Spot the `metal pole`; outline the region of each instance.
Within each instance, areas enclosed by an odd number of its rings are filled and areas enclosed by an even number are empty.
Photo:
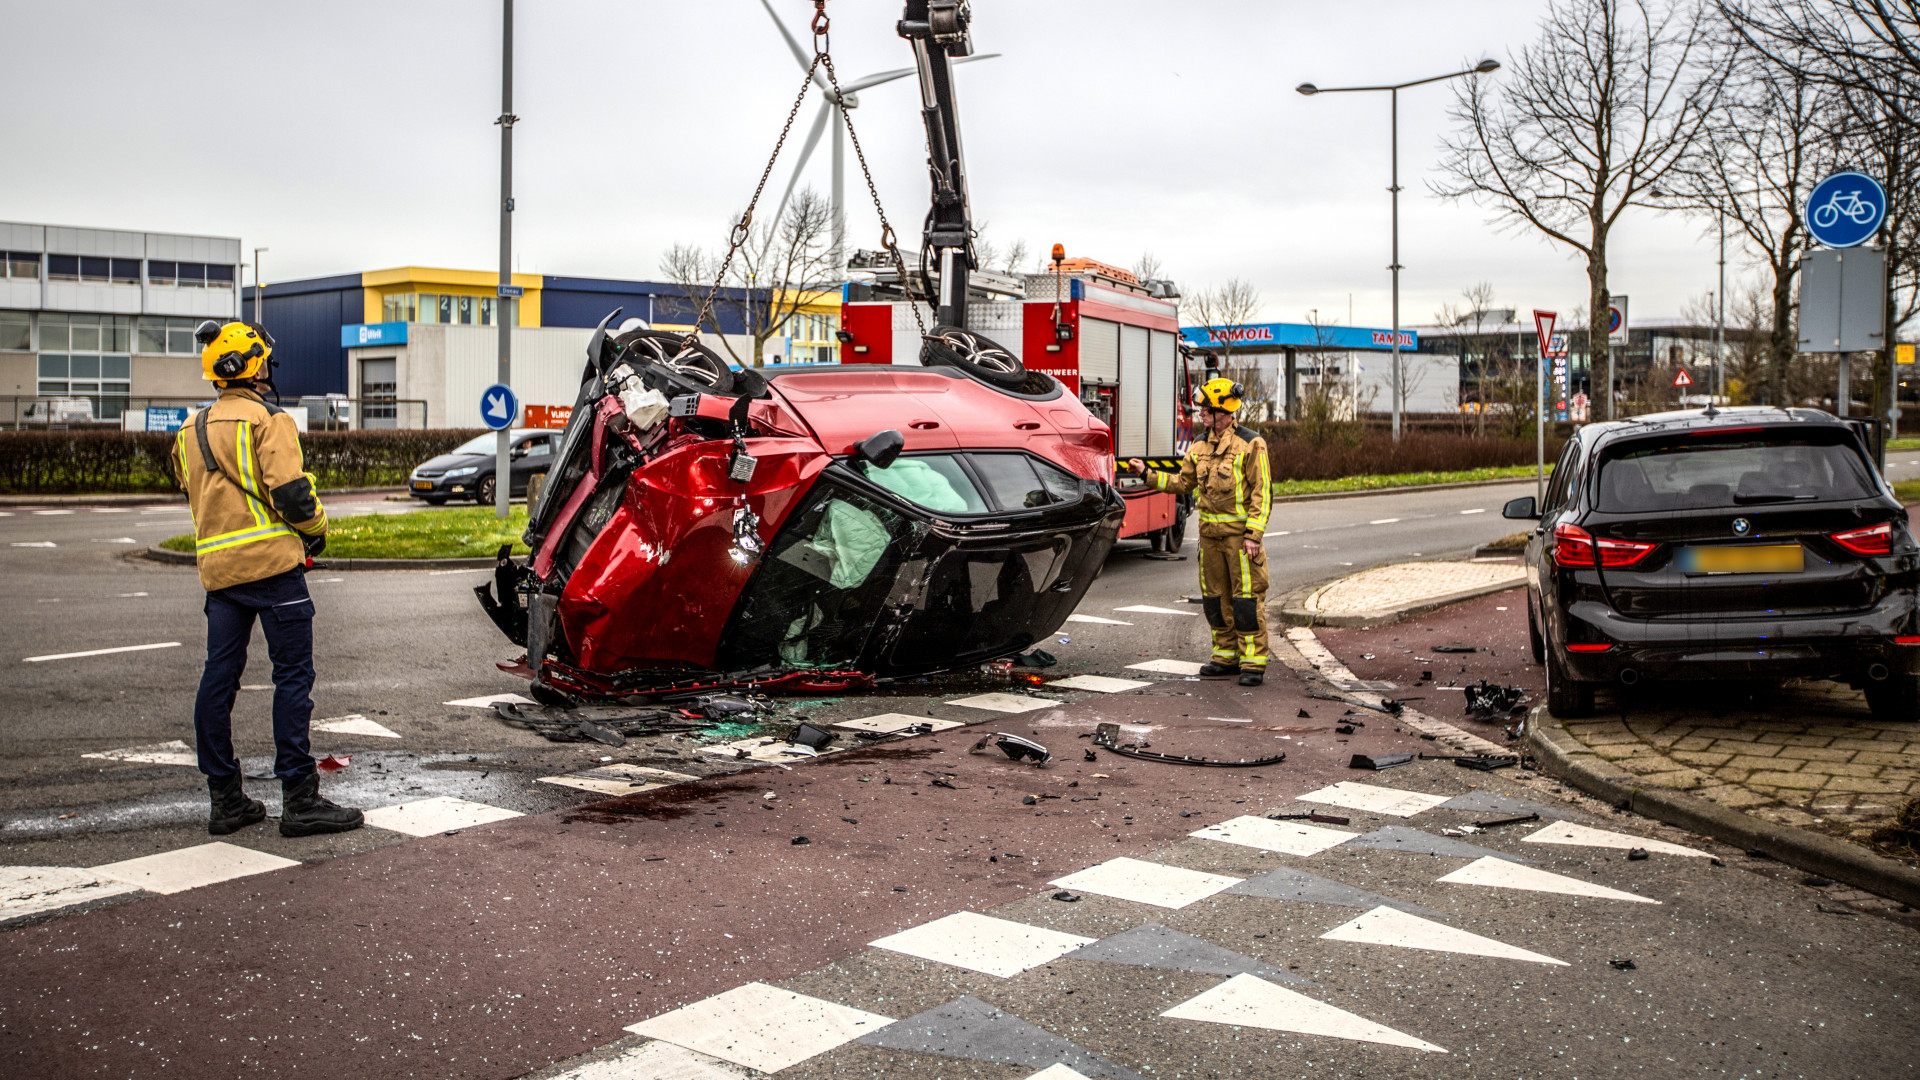
[[[1725,216],[1722,212],[1719,216],[1719,288],[1716,297],[1716,318],[1714,334],[1714,359],[1716,375],[1715,397],[1725,396],[1725,371],[1724,339],[1726,274],[1725,243],[1726,237]]]
[[[1543,351],[1535,363],[1537,392],[1536,435],[1537,468],[1536,483],[1536,512],[1544,505],[1544,440],[1546,393],[1545,387],[1548,359]]]
[[[263,302],[263,289],[261,273],[261,253],[270,249],[265,247],[257,247],[253,249],[255,257],[254,263],[256,291],[254,317],[254,323],[261,326],[265,326]]]
[[[1401,189],[1398,183],[1397,150],[1397,88],[1390,92],[1391,104],[1390,140],[1391,144],[1392,200],[1392,256],[1391,275],[1392,281],[1391,374],[1392,440],[1397,443],[1401,439],[1403,402],[1400,327],[1400,273],[1398,197]]]
[[[501,165],[499,286],[511,286],[512,143],[511,138],[515,118],[512,113],[513,31],[513,0],[503,0],[502,105],[498,124],[501,130]],[[510,454],[512,419],[498,434],[496,454],[495,501],[496,519],[508,518],[512,486]],[[497,379],[502,385],[511,386],[511,323],[506,313],[513,307],[513,299],[503,295],[496,298],[499,357]]]

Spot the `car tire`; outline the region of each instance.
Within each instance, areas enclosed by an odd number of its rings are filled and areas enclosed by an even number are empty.
[[[1543,642],[1547,656],[1545,663],[1547,682],[1547,709],[1555,717],[1561,719],[1577,719],[1591,716],[1595,706],[1595,684],[1574,679],[1555,661],[1550,642]]]
[[[1028,374],[1021,360],[1009,350],[981,334],[955,326],[936,326],[923,340],[921,359],[924,365],[945,365],[955,367],[981,382],[1005,390],[1020,390],[1027,384]]]
[[[634,330],[614,338],[615,344],[631,353],[634,358],[644,363],[667,369],[684,378],[711,388],[711,392],[722,395],[731,394],[735,388],[735,374],[725,361],[710,349],[698,343],[688,344],[684,335],[645,330]]]
[[[1533,605],[1530,598],[1527,605],[1528,617],[1529,642],[1532,659],[1535,664],[1544,664],[1546,655],[1544,642],[1540,632]]]
[[[476,505],[484,506],[493,504],[496,498],[497,486],[495,476],[486,476],[476,483],[473,490]]]
[[[1878,682],[1868,682],[1865,689],[1866,698],[1874,720],[1882,722],[1912,723],[1920,719],[1920,676],[1896,674]]]

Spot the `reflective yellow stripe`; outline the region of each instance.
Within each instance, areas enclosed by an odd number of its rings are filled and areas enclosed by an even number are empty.
[[[1254,465],[1256,512],[1249,517],[1249,529],[1264,532],[1272,505],[1272,497],[1270,477],[1270,464],[1264,452],[1256,458]]]
[[[1242,456],[1236,455],[1233,459],[1233,474],[1235,505],[1235,511],[1243,521],[1245,518],[1245,505],[1242,460]]]
[[[293,530],[281,525],[270,525],[263,528],[242,529],[197,541],[196,554],[234,547],[282,535],[293,536]]]
[[[250,435],[250,423],[243,420],[237,422],[236,447],[236,460],[240,475],[240,486],[249,511],[257,526],[266,527],[273,524],[264,504],[253,494],[257,488]]]
[[[1225,523],[1242,522],[1246,520],[1245,515],[1236,515],[1209,513],[1203,511],[1200,515],[1202,523]]]
[[[1238,584],[1237,595],[1241,598],[1252,598],[1250,559],[1243,547],[1238,554],[1241,573],[1241,578]]]

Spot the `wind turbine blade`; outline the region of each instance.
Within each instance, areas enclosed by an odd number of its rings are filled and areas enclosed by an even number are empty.
[[[953,61],[953,63],[958,64],[1001,57],[1003,54],[993,53],[995,54],[977,54]]]
[[[916,74],[917,68],[905,68],[871,74],[842,87],[843,92],[851,93],[900,78]]]
[[[823,103],[796,159],[792,175],[775,209],[774,216],[766,220],[768,224],[767,235],[770,241],[778,230],[785,208],[810,157],[824,132],[832,107],[830,102]]]
[[[796,61],[803,71],[812,68],[812,57],[800,45],[774,11],[768,0],[760,0],[790,49]],[[813,77],[815,83],[825,89],[827,85],[817,71]]]

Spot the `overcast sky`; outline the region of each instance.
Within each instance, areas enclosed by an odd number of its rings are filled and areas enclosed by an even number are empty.
[[[1300,97],[1291,88],[1404,81],[1500,58],[1537,35],[1542,0],[1366,1],[1234,0],[974,0],[976,49],[1005,55],[965,66],[958,81],[975,216],[1000,246],[1022,237],[1037,255],[1051,246],[1127,266],[1148,250],[1187,291],[1238,276],[1253,282],[1273,320],[1334,319],[1381,327],[1389,318],[1388,100],[1385,94]],[[413,264],[483,269],[496,267],[500,18],[496,0],[334,0],[300,3],[223,0],[0,0],[0,19],[13,43],[0,124],[10,137],[0,219],[233,236],[269,248],[267,281]],[[554,274],[659,279],[659,255],[675,241],[722,245],[729,215],[745,206],[802,74],[757,0],[520,0],[516,20],[516,268]],[[1536,236],[1495,231],[1484,208],[1436,199],[1429,191],[1451,92],[1444,84],[1404,92],[1401,108],[1403,322],[1426,323],[1468,283],[1490,281],[1502,306],[1575,310],[1587,294],[1582,263]],[[1629,215],[1612,241],[1613,290],[1630,294],[1635,317],[1670,315],[1714,286],[1714,246],[1693,221]],[[863,91],[854,117],[892,222],[914,244],[928,202],[923,131],[912,78]],[[910,49],[894,32],[900,0],[831,0],[834,54],[843,80],[911,64]],[[849,159],[849,243],[876,247],[878,226]],[[813,10],[808,0],[772,0],[798,36]],[[826,190],[829,158],[824,140],[807,179]],[[791,155],[818,105],[804,107]]]

